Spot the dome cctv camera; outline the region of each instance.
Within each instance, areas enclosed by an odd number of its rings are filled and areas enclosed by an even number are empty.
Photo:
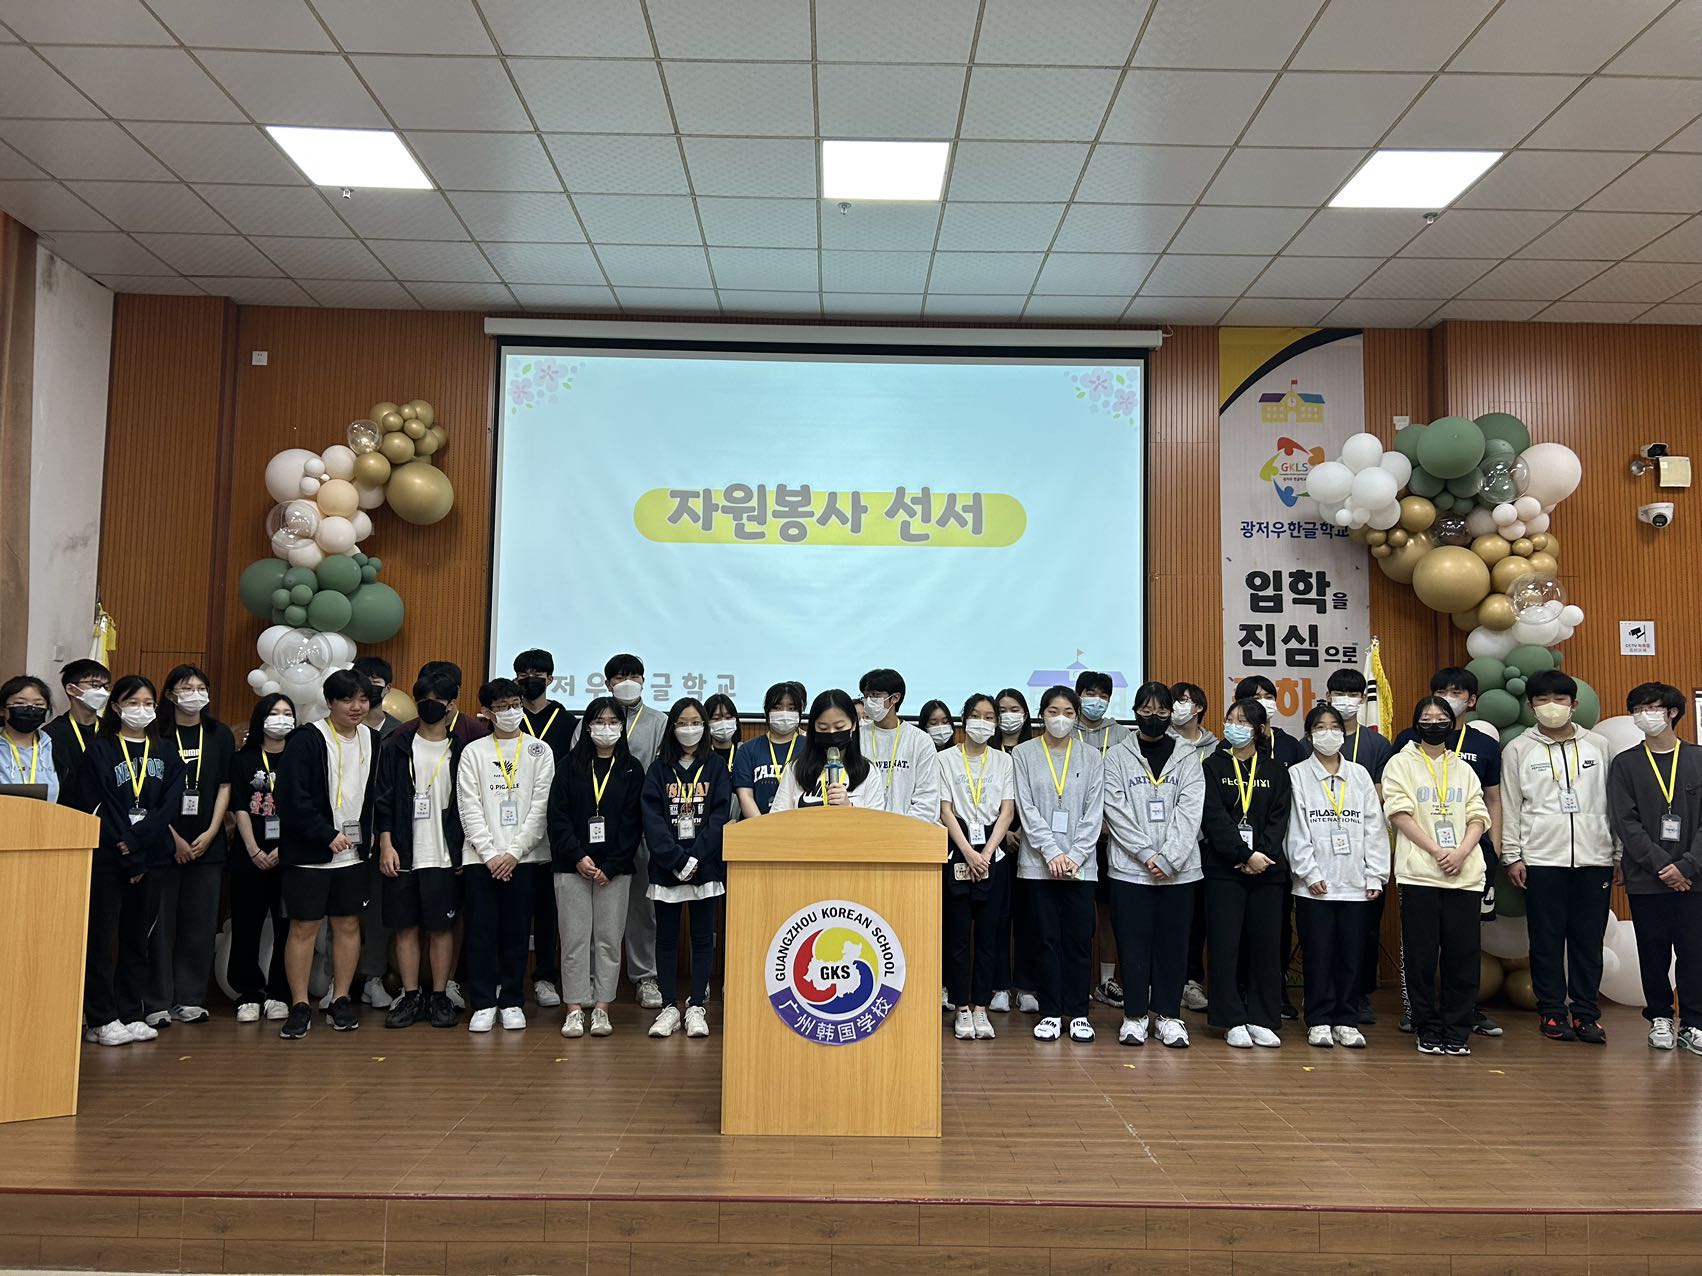
[[[1640,456],[1647,459],[1653,459],[1663,457],[1670,454],[1669,446],[1664,443],[1647,443],[1640,446],[1639,451]]]
[[[1661,530],[1671,524],[1674,514],[1674,505],[1670,502],[1658,502],[1639,506],[1637,513],[1639,520]]]

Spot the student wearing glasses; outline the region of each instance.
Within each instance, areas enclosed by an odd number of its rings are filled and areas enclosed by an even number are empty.
[[[75,786],[69,783],[79,770],[82,758],[98,731],[103,711],[110,697],[112,677],[106,666],[90,658],[69,661],[61,670],[61,683],[68,702],[67,712],[49,721],[44,729],[53,746],[53,755],[62,778],[59,801],[63,804],[70,804],[75,793]]]

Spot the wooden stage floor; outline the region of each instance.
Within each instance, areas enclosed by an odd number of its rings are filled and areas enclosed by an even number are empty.
[[[319,1021],[305,1043],[280,1042],[274,1024],[177,1026],[150,1045],[84,1051],[81,1116],[0,1128],[0,1264],[167,1270],[671,1270],[912,1269],[880,1249],[945,1245],[965,1269],[1090,1270],[1148,1270],[1172,1260],[1204,1270],[1239,1253],[1245,1269],[1317,1271],[1355,1260],[1358,1270],[1467,1270],[1466,1259],[1502,1262],[1485,1270],[1702,1270],[1702,1221],[1692,1214],[1615,1214],[1624,1210],[1692,1210],[1702,1204],[1702,1057],[1648,1050],[1637,1014],[1609,1006],[1607,1048],[1542,1041],[1529,1014],[1508,1015],[1503,1039],[1475,1038],[1469,1060],[1418,1056],[1384,994],[1366,1052],[1310,1049],[1292,1025],[1280,1050],[1231,1051],[1190,1014],[1196,1044],[1187,1051],[1117,1046],[1115,1010],[1094,1007],[1100,1041],[1089,1047],[1034,1042],[1029,1015],[995,1015],[996,1042],[944,1042],[944,1137],[932,1140],[722,1138],[718,1133],[720,1041],[649,1040],[636,1007],[617,1005],[613,1038],[560,1039],[559,1012],[534,1012],[526,1033],[386,1032],[372,1011],[357,1034],[334,1034]],[[1145,1249],[1134,1266],[1080,1266],[1090,1257]]]

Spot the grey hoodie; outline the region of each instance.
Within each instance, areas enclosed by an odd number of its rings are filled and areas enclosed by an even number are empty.
[[[1109,751],[1104,764],[1104,821],[1109,831],[1108,876],[1113,880],[1152,886],[1178,885],[1202,879],[1199,834],[1206,783],[1199,758],[1186,742],[1178,742],[1158,775],[1156,787],[1144,755],[1139,751],[1138,736],[1132,735]],[[1156,854],[1165,877],[1160,880],[1147,871],[1146,862]],[[1164,820],[1152,820],[1149,802],[1163,801]]]

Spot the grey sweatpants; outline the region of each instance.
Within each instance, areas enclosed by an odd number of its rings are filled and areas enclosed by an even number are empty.
[[[554,873],[554,888],[561,945],[561,995],[564,1003],[583,1007],[615,1001],[618,985],[623,937],[627,927],[629,894],[633,879],[629,874],[611,878],[606,886],[597,886],[575,872]]]

